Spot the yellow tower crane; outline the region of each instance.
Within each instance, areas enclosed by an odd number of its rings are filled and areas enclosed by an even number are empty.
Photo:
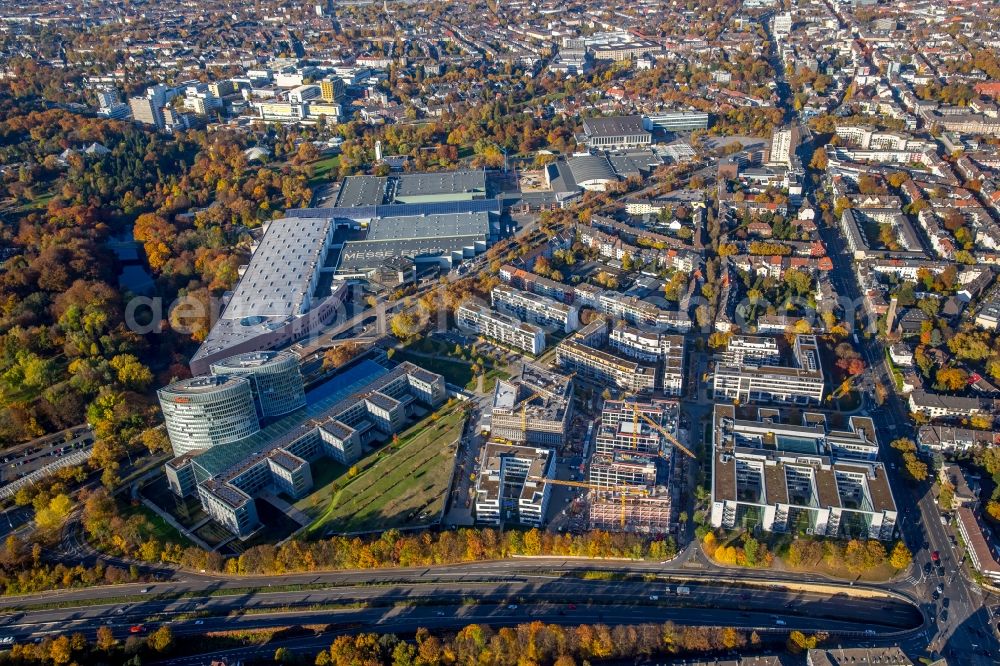
[[[624,531],[626,521],[626,500],[627,496],[648,496],[650,491],[646,488],[641,486],[602,486],[594,483],[571,481],[533,476],[525,480],[534,481],[546,484],[584,488],[602,492],[619,493],[621,500],[621,526]]]
[[[642,417],[655,429],[659,432],[676,447],[693,459],[697,459],[697,456],[686,447],[679,442],[680,441],[646,414],[642,414]]]

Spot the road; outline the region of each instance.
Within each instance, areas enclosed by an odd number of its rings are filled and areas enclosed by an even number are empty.
[[[882,448],[882,458],[890,467],[889,478],[896,504],[900,509],[900,531],[914,555],[914,565],[908,581],[924,601],[924,610],[936,623],[923,647],[970,664],[996,663],[983,653],[995,644],[984,606],[988,601],[979,587],[966,579],[934,503],[930,484],[913,485],[901,478],[904,469],[901,453],[887,446],[893,439],[915,435],[905,402],[894,391],[894,384],[886,359],[883,345],[876,335],[868,335],[859,327],[858,336],[861,352],[870,373],[891,391],[882,405],[870,404],[868,411],[875,423]],[[820,224],[820,233],[835,267],[829,274],[838,294],[856,307],[860,316],[863,301],[849,249],[837,230]],[[934,550],[940,552],[946,573],[941,580],[936,574],[926,577],[923,570]],[[932,599],[937,583],[943,581],[944,589],[939,600]],[[945,597],[950,601],[946,620],[940,620]],[[807,196],[812,199],[812,185],[807,177]]]
[[[915,597],[922,600],[922,609],[930,619],[930,626],[919,642],[909,643],[909,649],[916,651],[930,650],[968,664],[996,664],[992,656],[999,652],[985,607],[990,601],[978,586],[967,579],[939,515],[929,483],[914,485],[901,478],[903,468],[901,453],[889,447],[889,442],[900,437],[915,438],[907,407],[894,390],[895,384],[888,366],[882,341],[859,327],[858,334],[859,345],[869,373],[891,391],[884,403],[876,406],[866,394],[867,411],[874,421],[882,447],[881,458],[891,468],[888,476],[896,504],[900,508],[899,531],[914,555],[914,562],[908,577],[896,584],[897,589],[910,589]],[[853,257],[838,229],[819,224],[820,235],[834,266],[829,277],[846,307],[847,320],[853,323],[854,315],[863,316],[863,296],[854,268]],[[774,56],[770,28],[765,19],[772,50],[770,61],[776,72],[777,93],[787,121],[794,118],[789,87],[784,77],[783,64]],[[939,578],[935,568],[929,576],[924,573],[932,551],[940,552],[945,575]],[[814,193],[816,186],[810,174],[804,179],[803,198],[817,210]],[[800,146],[803,165],[811,162],[812,145]],[[935,591],[939,583],[943,586],[940,598],[936,598]]]
[[[511,560],[455,566],[306,574],[241,579],[193,575],[181,581],[60,591],[0,599],[0,634],[22,641],[75,630],[92,637],[99,627],[108,624],[119,637],[126,637],[134,625],[153,626],[167,621],[178,635],[215,630],[345,622],[369,625],[381,632],[412,631],[421,626],[457,627],[475,621],[514,624],[540,618],[567,623],[659,621],[805,631],[826,630],[860,638],[866,630],[879,634],[918,629],[924,620],[910,601],[873,588],[840,584],[823,589],[784,587],[742,576],[742,582],[713,573],[684,575],[691,594],[676,596],[676,578],[636,576],[628,580],[583,579],[584,573],[599,568],[631,573],[665,571],[662,563],[584,561],[549,558],[538,560]]]

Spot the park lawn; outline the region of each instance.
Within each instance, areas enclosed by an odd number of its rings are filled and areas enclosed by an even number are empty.
[[[454,443],[461,435],[466,416],[460,404],[437,411],[437,422],[431,416],[416,424],[401,435],[398,443],[374,453],[359,463],[360,473],[335,494],[325,513],[307,528],[310,534],[318,537],[331,532],[365,532],[405,526],[410,527],[434,522],[443,509],[454,466]]]
[[[325,182],[332,180],[331,173],[335,171],[339,166],[341,156],[339,154],[323,158],[312,163],[313,175],[309,180],[309,186],[314,187]]]
[[[437,358],[411,353],[404,349],[396,351],[393,358],[405,361],[409,361],[429,371],[440,374],[445,378],[446,382],[459,387],[466,387],[474,380],[470,364],[460,361]]]
[[[492,393],[498,380],[506,380],[510,378],[510,374],[502,370],[496,369],[495,368],[485,373],[484,380],[483,393]]]

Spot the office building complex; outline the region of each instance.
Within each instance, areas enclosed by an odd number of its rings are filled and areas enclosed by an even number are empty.
[[[212,375],[243,377],[249,379],[259,418],[264,419],[272,419],[302,408],[306,404],[302,378],[299,367],[299,359],[295,354],[288,352],[262,351],[237,355],[211,364]]]
[[[192,447],[183,451],[168,426],[177,456],[165,466],[169,488],[179,496],[197,496],[211,517],[241,538],[247,537],[260,526],[254,499],[266,493],[282,493],[293,498],[301,497],[312,488],[311,463],[327,457],[343,465],[350,465],[362,456],[366,446],[387,439],[444,402],[446,395],[444,378],[412,364],[403,363],[391,369],[367,357],[354,363],[315,391],[307,395],[304,405],[259,429],[251,395],[251,381],[245,377],[210,376],[185,381],[239,385],[246,401],[238,403],[250,434],[207,448]],[[161,398],[177,393],[176,384],[161,391]],[[235,366],[234,362],[220,364],[226,367]],[[169,403],[162,402],[166,415]]]
[[[175,454],[182,455],[189,452],[240,441],[258,432],[259,424],[253,398],[251,381],[241,377],[209,376],[181,380],[159,390],[158,395],[168,434]]]
[[[671,112],[651,114],[643,117],[643,127],[650,131],[657,129],[673,132],[691,131],[699,129],[707,129],[709,120],[709,114],[704,112]]]
[[[883,465],[876,460],[878,447],[871,419],[857,417],[851,420],[849,432],[828,429],[824,415],[804,413],[801,424],[783,423],[779,410],[758,408],[755,418],[739,418],[735,406],[716,404],[713,417],[712,526],[730,529],[741,528],[837,537],[890,539],[894,536],[897,511]]]
[[[211,363],[244,352],[267,350],[290,344],[303,337],[319,330],[333,319],[346,294],[346,283],[329,279],[329,273],[324,270],[325,260],[333,244],[336,227],[333,218],[285,218],[271,221],[224,310],[191,360],[190,365],[193,374],[203,374],[209,371]]]
[[[471,302],[460,305],[456,312],[456,323],[459,327],[528,353],[534,355],[541,353],[545,347],[545,333],[540,327],[520,321],[512,317]]]
[[[495,442],[487,442],[483,448],[479,475],[476,483],[475,516],[477,522],[492,525],[500,525],[509,522],[536,527],[540,527],[544,521],[550,493],[549,485],[543,481],[555,477],[555,453],[550,449],[511,445]]]
[[[793,347],[794,366],[777,365],[779,360],[776,344],[773,348],[761,338],[733,337],[736,342],[732,350],[727,350],[716,367],[714,379],[714,394],[716,399],[729,399],[744,402],[755,401],[803,404],[818,404],[822,402],[824,390],[824,378],[815,336],[798,334]],[[736,361],[731,363],[726,358]]]
[[[497,382],[494,392],[490,431],[493,437],[521,444],[559,447],[564,444],[572,412],[572,378],[533,365],[525,364],[517,377]]]
[[[150,126],[162,131],[166,126],[163,109],[176,94],[174,90],[168,88],[161,83],[147,88],[145,95],[129,98],[129,105],[134,121]]]
[[[499,285],[491,291],[492,306],[496,309],[510,315],[546,328],[556,329],[563,333],[570,333],[579,328],[578,310],[576,306],[558,302],[552,299],[503,285]]]

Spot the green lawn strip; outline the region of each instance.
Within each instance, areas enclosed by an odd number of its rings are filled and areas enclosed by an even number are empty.
[[[450,475],[452,453],[449,446],[460,434],[464,419],[464,411],[456,405],[445,413],[440,413],[436,422],[428,418],[413,426],[401,436],[393,451],[387,455],[387,449],[372,454],[359,463],[360,473],[346,483],[333,497],[327,510],[308,528],[311,533],[334,526],[342,530],[360,530],[369,527],[389,527],[393,524],[381,514],[387,509],[393,509],[400,518],[416,510],[429,511],[439,499],[434,496],[443,492]],[[430,487],[416,491],[417,486],[430,482]]]

